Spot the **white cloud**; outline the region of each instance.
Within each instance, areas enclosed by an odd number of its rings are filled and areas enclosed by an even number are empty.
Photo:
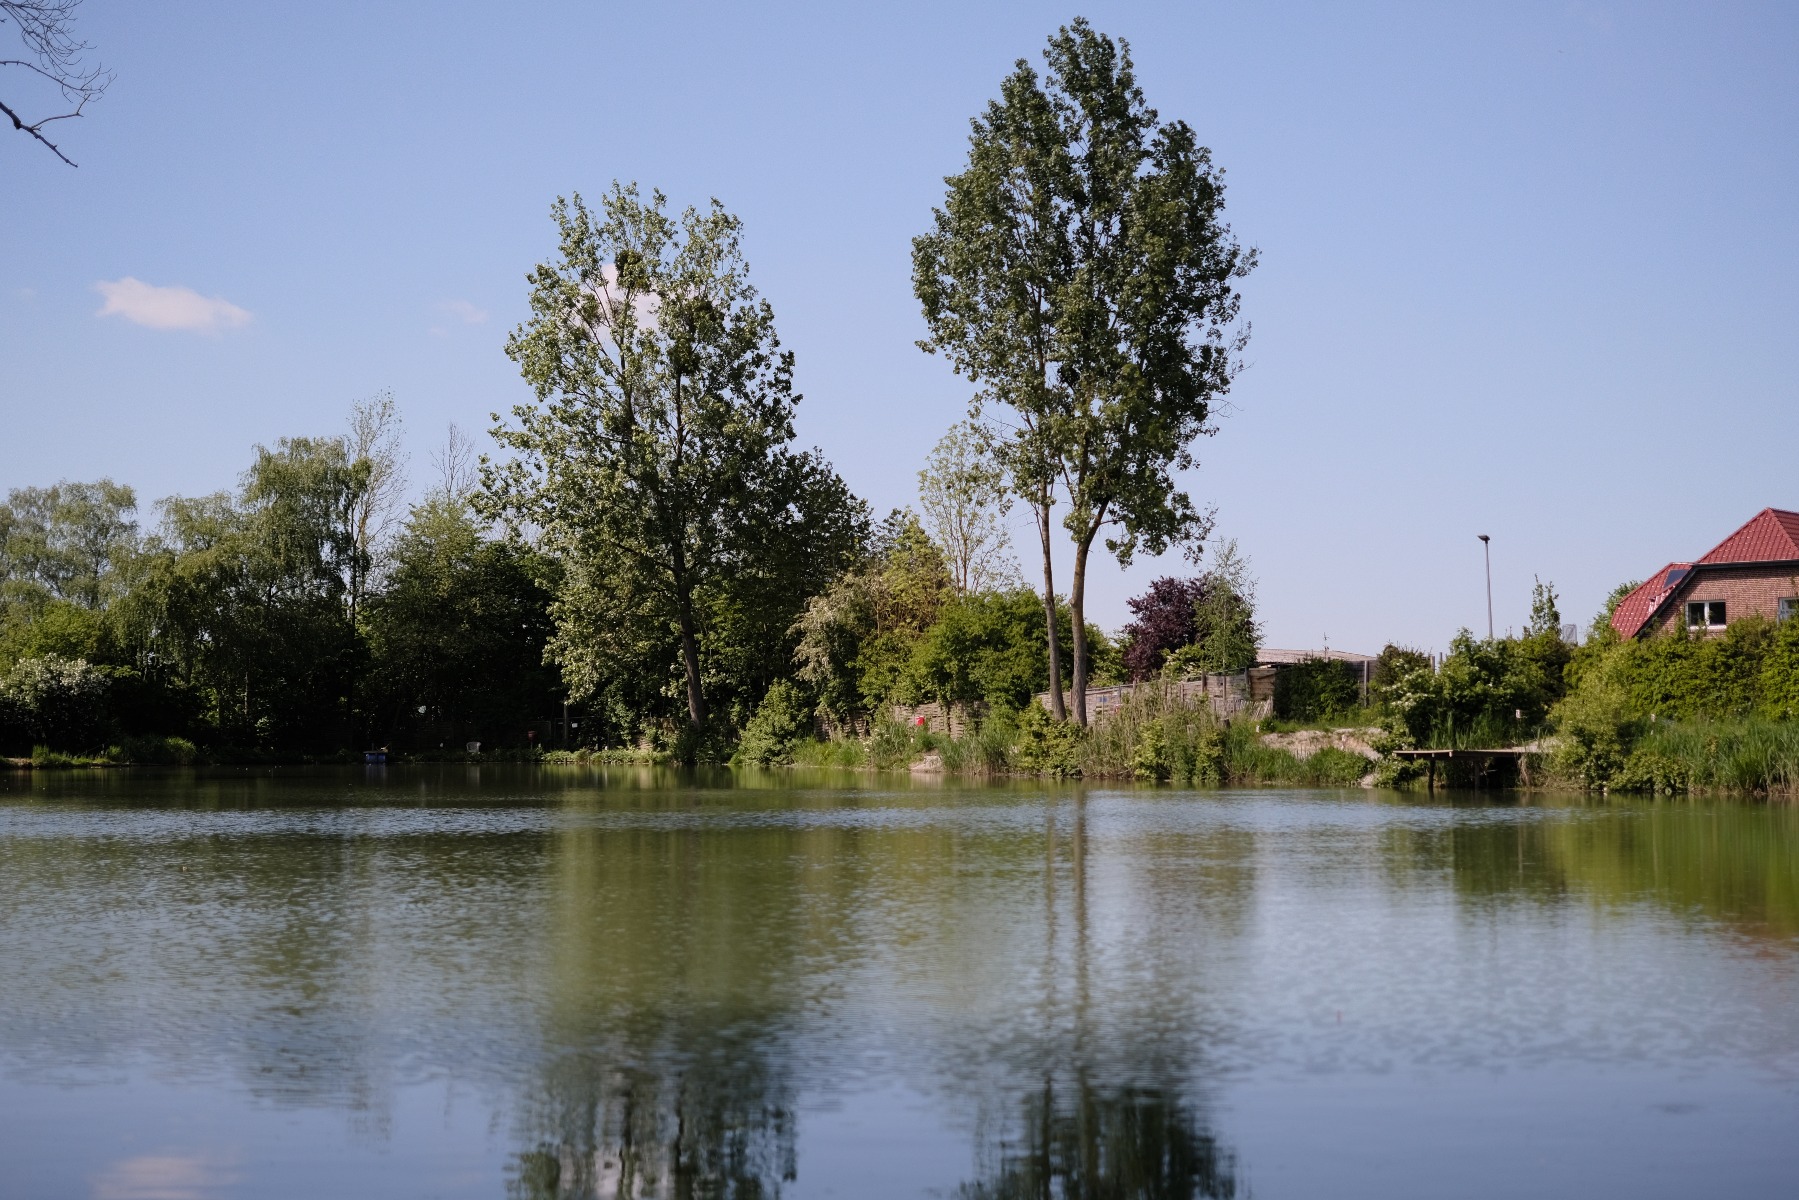
[[[117,315],[147,328],[215,333],[222,329],[241,327],[253,319],[249,312],[219,297],[204,297],[191,289],[179,286],[155,286],[129,276],[115,281],[99,281],[94,286],[106,300],[96,316]]]
[[[488,313],[465,300],[456,299],[443,302],[436,306],[439,310],[457,318],[466,324],[479,324],[487,321]]]

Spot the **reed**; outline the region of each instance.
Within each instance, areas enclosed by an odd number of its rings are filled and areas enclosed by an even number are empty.
[[[1799,722],[1751,718],[1718,721],[1660,722],[1650,725],[1637,742],[1613,787],[1622,791],[1680,792],[1682,791],[1799,796]]]

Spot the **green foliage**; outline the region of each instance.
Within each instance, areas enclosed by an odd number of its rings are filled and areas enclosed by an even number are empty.
[[[146,550],[140,581],[116,612],[134,666],[148,685],[159,688],[178,712],[192,696],[200,720],[224,740],[240,746],[290,752],[325,742],[340,746],[353,739],[355,692],[367,659],[350,607],[352,579],[369,568],[351,529],[352,514],[368,476],[367,464],[351,460],[341,438],[289,438],[258,452],[238,494],[162,501],[162,529]]]
[[[1050,39],[1043,76],[1021,61],[973,127],[966,169],[952,177],[931,231],[913,241],[914,286],[931,333],[921,346],[946,355],[956,370],[977,384],[976,407],[1001,406],[1010,413],[995,452],[1021,494],[1046,522],[1057,485],[1068,490],[1065,523],[1077,549],[1070,599],[1077,635],[1083,632],[1086,556],[1102,528],[1115,527],[1105,546],[1126,565],[1139,548],[1158,555],[1174,543],[1198,544],[1210,521],[1175,484],[1174,472],[1192,467],[1191,443],[1211,430],[1211,407],[1228,389],[1244,340],[1230,334],[1240,307],[1234,285],[1255,263],[1222,222],[1223,178],[1187,124],[1161,123],[1137,86],[1128,49],[1077,19]],[[1086,650],[1076,641],[1074,679],[1078,699],[1087,675]]]
[[[989,451],[987,431],[970,421],[953,426],[937,443],[918,475],[920,506],[936,544],[942,549],[957,594],[965,596],[982,591],[1008,589],[1020,583],[1018,567],[1010,554],[1010,536],[1006,521],[1013,502],[1002,469]]]
[[[543,663],[544,649],[553,631],[549,611],[555,566],[519,542],[486,538],[465,500],[439,493],[413,509],[395,544],[385,586],[366,605],[365,627],[372,663],[366,700],[380,744],[411,747],[460,746],[471,740],[497,744],[517,734],[521,719],[537,719],[560,708],[562,692],[557,674]]]
[[[1261,643],[1262,631],[1256,616],[1256,587],[1246,558],[1240,554],[1235,538],[1219,541],[1194,613],[1194,641],[1171,654],[1166,670],[1181,678],[1193,678],[1203,674],[1233,674],[1253,666]]]
[[[1790,618],[1778,625],[1766,647],[1759,678],[1759,710],[1767,716],[1786,719],[1799,719],[1799,618]]]
[[[1550,764],[1557,774],[1591,788],[1604,787],[1627,759],[1640,722],[1631,700],[1627,659],[1615,654],[1585,667],[1579,684],[1553,710],[1558,742]]]
[[[56,600],[91,611],[101,609],[121,593],[138,547],[135,494],[131,488],[103,479],[92,483],[64,482],[44,488],[14,488],[0,507],[0,606],[32,609]]]
[[[45,656],[20,660],[0,678],[0,747],[16,749],[38,744],[68,750],[87,750],[100,745],[108,724],[107,701],[110,680],[107,673],[84,660]]]
[[[1027,589],[956,594],[943,555],[911,513],[899,511],[884,521],[870,556],[812,599],[798,622],[797,677],[819,697],[819,709],[844,724],[879,713],[889,704],[933,700],[946,705],[1022,708],[1048,686],[1045,629],[1039,597]],[[1115,679],[1119,670],[1117,649],[1098,629],[1087,630],[1097,678]],[[1060,605],[1061,645],[1069,645],[1070,613]]]
[[[1191,784],[1215,784],[1225,782],[1223,731],[1207,702],[1183,699],[1171,682],[1148,682],[1138,684],[1122,703],[1094,726],[1088,739],[1083,767],[1086,774],[1096,777],[1120,777]]]
[[[1733,622],[1721,636],[1703,637],[1680,631],[1642,639],[1592,638],[1575,656],[1567,672],[1573,686],[1555,711],[1559,747],[1551,763],[1563,777],[1587,787],[1660,792],[1707,789],[1748,792],[1789,790],[1799,783],[1799,722],[1792,719],[1799,706],[1799,621],[1776,624],[1752,616]]]
[[[1047,688],[1044,629],[1040,601],[1027,589],[971,595],[950,602],[914,646],[905,673],[912,694],[933,699],[944,705],[981,703],[1018,710],[1031,703],[1032,695]]]
[[[1531,626],[1523,637],[1477,640],[1466,628],[1458,632],[1439,670],[1433,671],[1428,657],[1419,651],[1388,645],[1378,658],[1370,682],[1371,697],[1386,715],[1404,727],[1414,744],[1430,746],[1511,746],[1536,736],[1565,692],[1567,668],[1574,651],[1561,639],[1559,615],[1552,587],[1538,583]]]
[[[181,737],[141,736],[125,738],[108,748],[103,756],[108,762],[133,765],[191,766],[202,760],[201,752],[193,742]]]
[[[865,557],[808,600],[794,627],[799,639],[794,653],[798,677],[818,695],[820,710],[846,723],[877,711],[886,701],[911,699],[913,691],[906,676],[915,645],[953,597],[953,583],[942,553],[912,513],[897,509],[882,522]]]
[[[1389,644],[1378,657],[1370,679],[1371,698],[1403,728],[1414,745],[1428,740],[1439,719],[1442,707],[1441,695],[1430,656],[1421,651]]]
[[[536,396],[493,434],[515,456],[485,470],[486,510],[517,526],[536,526],[544,549],[563,561],[551,651],[576,695],[595,696],[623,660],[651,679],[658,663],[678,670],[687,721],[698,738],[712,702],[747,701],[788,670],[793,620],[849,558],[866,522],[866,512],[817,453],[794,453],[793,358],[778,345],[772,308],[751,286],[740,246],[741,224],[718,204],[671,217],[662,195],[615,184],[592,212],[578,196],[553,206],[560,236],[559,257],[532,272],[531,317],[506,344]]]
[[[1799,629],[1775,625],[1757,616],[1735,620],[1721,636],[1694,635],[1682,630],[1660,636],[1624,641],[1598,638],[1582,648],[1570,664],[1569,675],[1577,691],[1592,677],[1605,677],[1625,689],[1630,710],[1637,716],[1689,720],[1748,715],[1757,712],[1779,716],[1792,709],[1799,656]]]
[[[1618,789],[1679,791],[1691,788],[1742,793],[1799,793],[1799,722],[1750,718],[1729,721],[1654,722],[1643,734],[1627,764],[1610,783]]]
[[[1526,629],[1526,638],[1550,634],[1560,637],[1561,625],[1558,597],[1552,584],[1544,584],[1540,578],[1535,578],[1530,619]]]
[[[788,681],[781,680],[772,685],[743,731],[733,762],[750,765],[767,766],[791,761],[796,746],[813,736],[811,709],[798,688]]]
[[[881,721],[876,723],[867,744],[867,757],[869,764],[879,769],[899,769],[908,766],[918,754],[933,747],[930,736],[896,721]]]
[[[1655,749],[1641,747],[1631,753],[1621,766],[1614,769],[1605,780],[1608,790],[1629,793],[1670,794],[1685,793],[1690,783],[1689,766],[1682,759]]]
[[[828,768],[863,768],[870,765],[868,749],[862,740],[854,738],[834,738],[830,740],[802,742],[795,746],[791,761],[796,766]]]
[[[1326,720],[1358,708],[1360,699],[1360,682],[1357,668],[1344,661],[1319,657],[1309,657],[1278,670],[1275,678],[1274,715],[1281,720],[1312,721]]]
[[[1335,786],[1342,787],[1355,786],[1371,769],[1371,762],[1365,757],[1353,752],[1327,746],[1319,749],[1305,760],[1307,775],[1319,786]]]
[[[1058,777],[1072,777],[1082,775],[1087,734],[1076,722],[1055,719],[1039,704],[1031,703],[1020,712],[1017,722],[1017,742],[1010,756],[1013,765],[1024,771]]]

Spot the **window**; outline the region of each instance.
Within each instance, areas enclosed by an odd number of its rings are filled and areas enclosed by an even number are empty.
[[[1783,621],[1799,615],[1799,597],[1788,597],[1778,599],[1778,620]]]
[[[1722,601],[1694,601],[1687,604],[1687,625],[1689,629],[1714,629],[1723,628],[1726,624],[1726,603]]]

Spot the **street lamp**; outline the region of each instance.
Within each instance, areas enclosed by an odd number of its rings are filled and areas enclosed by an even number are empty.
[[[1494,640],[1494,634],[1491,589],[1490,536],[1484,533],[1477,536],[1483,544],[1483,552],[1485,557],[1486,573],[1487,604],[1489,623],[1489,641]]]

